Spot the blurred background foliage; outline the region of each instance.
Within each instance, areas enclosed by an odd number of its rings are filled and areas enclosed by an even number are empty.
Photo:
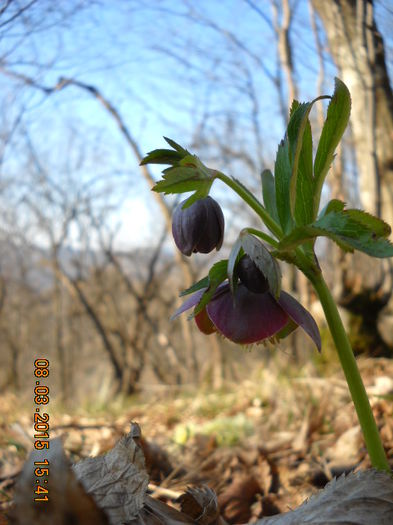
[[[352,95],[351,123],[328,178],[324,198],[339,197],[355,207],[362,207],[393,224],[393,98],[390,80],[393,68],[393,9],[389,0],[240,0],[191,2],[187,0],[58,0],[5,0],[0,6],[0,390],[30,396],[33,362],[38,356],[50,359],[53,397],[68,406],[90,397],[101,404],[118,394],[127,395],[163,386],[200,385],[221,389],[224,384],[253,376],[275,359],[300,369],[311,357],[318,372],[335,358],[318,303],[302,276],[283,268],[284,287],[296,293],[321,324],[324,343],[322,357],[316,357],[303,335],[297,334],[278,348],[256,347],[250,352],[213,336],[203,337],[187,319],[168,321],[179,300],[177,293],[205,274],[212,256],[180,257],[170,236],[171,212],[177,201],[149,192],[159,172],[138,164],[147,151],[163,145],[162,135],[169,136],[198,155],[209,165],[235,176],[259,195],[261,170],[272,168],[277,144],[284,132],[292,98],[303,101],[333,92],[335,75],[347,83]],[[380,262],[364,256],[346,257],[330,244],[320,242],[317,251],[351,334],[356,353],[392,357],[391,261]],[[225,257],[239,228],[255,224],[256,218],[219,185],[212,192],[225,210],[226,234],[223,250],[213,258]],[[317,138],[326,109],[321,101],[310,117]]]

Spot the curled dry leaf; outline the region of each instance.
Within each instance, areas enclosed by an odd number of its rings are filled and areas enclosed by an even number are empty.
[[[192,518],[196,524],[203,525],[219,525],[225,523],[220,518],[217,498],[215,492],[207,486],[205,486],[198,488],[188,488],[186,492],[177,499],[181,506],[181,511]]]
[[[246,474],[242,474],[235,476],[231,484],[218,496],[218,502],[222,516],[231,523],[247,523],[251,516],[251,506],[255,499],[256,495],[262,492],[262,490],[254,476]]]
[[[374,470],[368,470],[345,476],[333,480],[319,493],[293,511],[281,515],[259,520],[256,525],[326,525],[330,524],[339,525],[391,525],[393,521],[393,479],[389,474]]]
[[[11,511],[11,523],[18,525],[65,525],[71,523],[77,525],[106,525],[110,523],[104,511],[99,508],[91,496],[87,494],[71,469],[69,462],[64,453],[61,441],[58,439],[50,441],[50,448],[45,453],[35,450],[30,455],[23,468],[16,485],[14,505]],[[33,462],[42,462],[45,458],[49,463],[49,476],[42,476],[40,485],[48,490],[49,500],[41,502],[34,501],[34,497],[42,497],[46,494],[37,495],[33,493],[37,477],[35,473],[36,466]]]
[[[238,479],[218,498],[219,510],[214,492],[210,488],[190,489],[180,499],[182,513],[147,495],[148,477],[145,470],[143,453],[139,445],[141,436],[139,427],[133,424],[130,433],[124,437],[105,455],[84,460],[71,468],[63,450],[61,440],[53,440],[46,452],[33,451],[26,463],[16,485],[14,504],[10,517],[13,525],[115,525],[153,525],[157,524],[174,525],[189,523],[204,525],[221,525],[225,523],[219,515],[220,511],[233,523],[246,522],[249,517],[250,506],[255,494],[261,490],[255,478],[250,476]],[[341,477],[331,482],[319,493],[292,512],[259,520],[256,525],[341,525],[391,525],[393,521],[393,480],[388,474],[372,470]],[[48,459],[50,467],[49,476],[39,476],[41,486],[47,487],[50,496],[47,502],[34,502],[34,490],[36,483],[35,462]]]
[[[73,466],[73,470],[87,492],[92,495],[97,504],[107,513],[111,524],[116,525],[126,522],[135,517],[142,508],[144,503],[144,499],[148,484],[148,477],[146,472],[143,453],[137,442],[141,435],[139,426],[133,423],[129,434],[120,439],[113,449],[104,455],[83,460]]]
[[[145,504],[143,508],[134,519],[127,522],[127,525],[174,525],[195,524],[194,520],[181,512],[159,500],[158,500],[146,495]]]

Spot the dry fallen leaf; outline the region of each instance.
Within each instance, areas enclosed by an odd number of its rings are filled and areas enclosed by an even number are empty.
[[[219,525],[225,523],[220,518],[220,512],[218,506],[217,497],[214,491],[205,485],[204,487],[198,488],[188,488],[186,492],[177,499],[181,506],[181,511],[192,518],[196,524],[203,525]]]
[[[261,489],[255,477],[242,473],[241,475],[235,476],[232,483],[218,496],[218,503],[222,514],[225,519],[231,523],[247,523],[251,516],[251,506],[254,501],[257,494],[261,493]]]
[[[101,456],[84,459],[72,467],[77,477],[83,485],[87,493],[91,494],[96,502],[107,514],[111,524],[116,525],[123,523],[135,517],[144,504],[144,500],[149,480],[146,472],[143,452],[136,442],[140,436],[140,430],[138,425],[132,424],[130,433],[119,440],[113,449]]]
[[[393,521],[393,479],[389,474],[374,470],[367,470],[332,480],[324,489],[293,511],[280,515],[259,520],[255,525],[365,525],[391,525]]]
[[[71,468],[65,455],[60,440],[50,441],[50,449],[44,453],[50,464],[50,474],[47,481],[50,497],[48,502],[36,503],[33,499],[33,491],[36,481],[34,462],[43,459],[43,452],[34,451],[26,463],[16,485],[14,504],[11,518],[14,525],[120,525],[178,525],[182,524],[221,525],[225,523],[220,515],[227,516],[232,523],[246,522],[249,518],[251,504],[256,494],[262,490],[253,476],[234,476],[233,483],[217,499],[211,488],[190,489],[180,497],[181,512],[147,495],[148,477],[145,470],[143,453],[140,447],[141,434],[138,425],[133,424],[130,433],[121,439],[107,454],[82,461]],[[386,473],[370,470],[348,475],[332,481],[323,490],[292,512],[258,520],[256,525],[391,525],[393,521],[393,479]]]
[[[35,461],[43,461],[43,453],[35,450],[30,455],[18,479],[15,492],[14,506],[11,512],[11,523],[18,525],[66,525],[71,523],[75,525],[108,525],[109,522],[103,510],[98,507],[91,496],[87,494],[71,469],[69,462],[64,453],[61,441],[57,439],[51,441],[49,450],[45,451],[45,458],[49,463],[49,476],[43,477],[41,485],[44,486],[44,478],[46,481],[45,486],[48,490],[49,498],[47,502],[35,502],[33,490],[36,485]]]

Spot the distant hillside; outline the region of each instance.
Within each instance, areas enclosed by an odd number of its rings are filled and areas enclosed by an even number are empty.
[[[36,246],[13,242],[8,239],[0,240],[0,274],[9,279],[22,280],[35,290],[44,290],[50,288],[53,282],[53,274],[49,266],[51,255],[49,250]],[[105,262],[106,256],[102,251],[80,251],[71,247],[61,247],[59,255],[60,262],[65,271],[74,277],[81,268],[87,270]],[[143,247],[129,252],[121,251],[115,254],[120,261],[127,274],[134,277],[141,277],[147,269],[147,263],[153,257],[153,249]],[[170,260],[171,256],[167,252],[163,251],[157,264],[158,271]]]

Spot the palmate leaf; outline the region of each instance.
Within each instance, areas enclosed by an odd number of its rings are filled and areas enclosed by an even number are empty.
[[[183,155],[177,151],[166,149],[157,149],[148,153],[141,162],[140,165],[155,164],[172,165],[176,165],[183,157]]]
[[[272,173],[268,168],[262,172],[261,176],[262,186],[262,194],[265,207],[272,218],[279,224],[279,218],[277,210],[275,185],[274,178]]]
[[[184,203],[183,208],[187,208],[194,202],[199,199],[206,197],[209,193],[212,184],[214,180],[213,172],[202,163],[197,156],[189,154],[184,150],[182,150],[188,154],[184,156],[175,165],[163,170],[163,176],[162,180],[158,181],[152,190],[156,192],[161,192],[165,194],[172,194],[183,193],[191,191],[196,192]]]
[[[294,214],[295,220],[298,225],[307,224],[311,223],[314,219],[313,210],[313,167],[312,144],[312,137],[311,126],[308,118],[306,117],[302,143],[299,155],[297,169],[298,171],[296,183],[296,192],[294,208]],[[292,185],[294,178],[290,179]]]
[[[184,148],[171,139],[164,137],[165,141],[174,149],[159,149],[149,152],[141,162],[141,165],[152,164],[168,164],[171,166],[163,171],[163,178],[155,184],[152,190],[156,192],[161,192],[165,194],[172,194],[183,193],[193,191],[194,193],[185,203],[183,208],[187,207],[197,200],[206,197],[209,193],[214,177],[212,172],[201,162],[197,156],[191,154]]]
[[[290,200],[291,210],[297,224],[307,224],[313,221],[313,180],[312,139],[311,128],[308,117],[314,102],[300,104],[300,103],[294,100],[291,109],[291,115],[287,130],[287,134],[289,146],[289,154],[291,166],[290,195]]]
[[[290,184],[292,171],[289,156],[289,148],[287,140],[282,140],[279,145],[276,157],[274,173],[277,212],[283,232],[289,232],[293,224],[290,202]]]
[[[162,192],[166,194],[182,193],[189,191],[197,190],[205,179],[205,177],[201,177],[200,173],[192,167],[183,167],[179,167],[169,168],[163,172],[163,179],[157,182],[155,186],[152,189],[157,192]]]
[[[175,150],[181,154],[182,154],[183,157],[190,154],[189,151],[184,148],[177,143],[173,140],[167,137],[164,137],[164,140]]]
[[[335,80],[335,90],[327,110],[327,116],[321,134],[315,158],[314,165],[315,192],[314,213],[316,214],[318,210],[320,193],[326,176],[334,157],[334,153],[343,135],[348,123],[351,109],[351,100],[349,91],[345,84],[337,78]]]
[[[354,209],[349,209],[344,212],[349,215],[351,219],[352,219],[366,227],[372,231],[374,237],[388,237],[391,232],[391,226],[381,219],[372,215],[362,210]]]
[[[140,165],[155,164],[164,164],[175,166],[179,164],[182,159],[190,154],[188,151],[171,139],[164,137],[165,141],[173,148],[172,150],[168,149],[157,149],[150,152],[144,157],[140,164]]]
[[[315,102],[322,97],[318,98],[308,103],[300,103],[294,99],[291,107],[290,118],[284,140],[280,143],[276,157],[275,172],[276,207],[282,228],[288,234],[294,224],[301,225],[311,223],[315,217],[313,208],[314,196],[312,135],[309,119],[309,114]]]
[[[380,219],[360,210],[350,210],[333,211],[321,217],[312,224],[296,228],[288,235],[281,240],[279,244],[279,250],[286,251],[293,249],[306,241],[314,239],[319,236],[324,236],[329,238],[336,242],[343,250],[352,252],[356,249],[374,257],[383,258],[393,256],[393,246],[386,237],[390,234],[390,228],[385,222]]]
[[[321,211],[318,218],[320,218],[324,216],[333,211],[339,212],[340,211],[344,210],[345,206],[345,202],[341,201],[338,199],[333,199],[328,202],[328,203]]]

